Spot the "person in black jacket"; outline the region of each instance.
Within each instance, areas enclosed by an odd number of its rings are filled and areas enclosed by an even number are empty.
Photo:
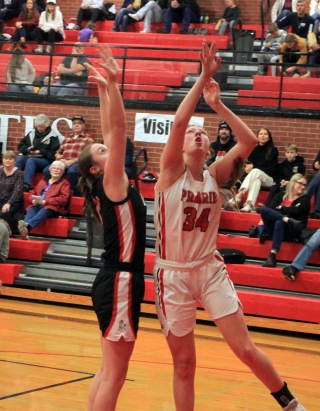
[[[307,192],[310,198],[314,195],[315,195],[314,207],[314,211],[310,212],[310,217],[313,218],[320,219],[320,166],[320,151],[319,151],[313,163],[313,169],[318,172],[311,181],[308,187]]]
[[[309,14],[305,12],[306,6],[306,0],[297,0],[296,6],[297,12],[293,12],[281,19],[278,23],[278,27],[281,29],[290,26],[291,28],[291,32],[307,40],[308,32],[313,30],[314,20]]]
[[[219,20],[217,24],[219,25],[218,34],[220,35],[224,35],[226,30],[229,25],[230,27],[230,34],[232,37],[232,32],[233,26],[236,20],[240,17],[241,13],[241,11],[240,7],[235,5],[234,0],[225,0],[226,8],[223,14],[223,17]]]
[[[294,241],[300,239],[301,231],[306,227],[310,208],[310,199],[306,192],[307,180],[304,175],[298,173],[293,175],[288,184],[284,196],[281,192],[276,195],[270,204],[270,208],[265,206],[261,208],[261,214],[264,224],[264,230],[260,238],[260,243],[263,243],[268,236],[272,235],[272,247],[268,259],[261,265],[265,267],[277,267],[276,254],[279,252],[282,241]]]
[[[16,160],[16,167],[21,170],[24,170],[24,191],[29,191],[32,180],[36,172],[40,172],[54,161],[56,152],[60,146],[59,139],[56,132],[51,129],[49,118],[44,114],[39,114],[34,120],[35,128],[31,131],[19,142],[18,147],[19,154]]]
[[[180,30],[180,34],[187,34],[189,27],[190,23],[195,23],[199,22],[200,16],[200,8],[196,1],[197,0],[169,0],[167,8],[164,19],[164,29],[157,29],[157,32],[171,33],[172,22],[182,22],[182,29]]]
[[[274,145],[272,135],[269,129],[265,128],[261,128],[258,132],[257,136],[258,140],[258,144],[251,153],[248,158],[248,160],[245,165],[245,172],[247,175],[244,179],[241,185],[238,193],[236,197],[236,202],[240,203],[243,195],[248,191],[247,201],[241,209],[244,212],[249,212],[254,209],[255,205],[261,186],[270,187],[274,184],[274,178],[278,161],[278,150]]]
[[[209,147],[210,151],[210,155],[206,162],[206,165],[209,166],[214,162],[224,157],[229,150],[236,145],[236,140],[235,142],[231,127],[224,121],[221,121],[218,128],[218,136],[216,141],[212,142]]]
[[[304,158],[298,155],[298,147],[294,144],[288,143],[286,149],[285,155],[287,159],[277,165],[276,173],[275,177],[276,183],[271,188],[266,203],[267,207],[278,192],[282,192],[284,194],[287,185],[294,174],[299,173],[305,175],[306,168],[304,164]]]

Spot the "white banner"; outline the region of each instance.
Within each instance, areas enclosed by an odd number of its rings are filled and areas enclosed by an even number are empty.
[[[136,113],[135,122],[135,127],[134,140],[136,141],[156,143],[166,143],[168,139],[172,126],[174,118],[174,115],[162,114]],[[192,124],[198,125],[203,127],[204,123],[204,117],[192,117],[189,123]]]

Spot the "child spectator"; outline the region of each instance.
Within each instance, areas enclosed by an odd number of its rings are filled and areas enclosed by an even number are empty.
[[[89,21],[84,29],[81,30],[78,37],[78,41],[82,43],[85,42],[97,42],[97,38],[95,37],[94,36],[95,23],[91,21]]]
[[[226,8],[224,12],[223,17],[219,20],[217,24],[216,29],[217,30],[219,35],[224,35],[226,30],[229,25],[230,27],[230,35],[232,35],[232,29],[235,22],[240,16],[241,14],[241,9],[237,6],[235,4],[234,0],[225,0]]]
[[[287,144],[286,150],[285,154],[286,160],[277,165],[276,173],[275,178],[276,184],[271,187],[269,195],[266,204],[268,206],[275,195],[280,191],[284,193],[286,186],[289,182],[292,176],[297,173],[304,175],[306,170],[304,163],[304,158],[298,155],[298,147],[294,144]]]

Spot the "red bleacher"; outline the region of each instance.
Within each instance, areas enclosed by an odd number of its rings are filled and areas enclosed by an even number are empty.
[[[281,103],[281,107],[286,108],[319,109],[320,109],[320,98],[319,79],[311,78],[283,78],[282,88],[282,92],[280,96],[281,77],[263,76],[254,76],[253,90],[239,90],[237,104],[242,105],[259,106],[278,107],[280,97],[282,98]]]
[[[16,277],[18,277],[23,268],[23,265],[19,264],[1,264],[0,280],[5,284],[13,284]]]
[[[9,258],[14,259],[26,260],[35,261],[42,261],[42,257],[47,251],[50,245],[50,242],[44,241],[39,241],[29,240],[27,241],[19,239],[14,238],[10,238],[10,245]]]

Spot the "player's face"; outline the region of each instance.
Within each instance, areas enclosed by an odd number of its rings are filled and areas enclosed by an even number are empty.
[[[192,126],[187,129],[185,137],[184,148],[184,152],[192,151],[195,149],[200,149],[206,153],[207,154],[209,150],[209,139],[207,134],[205,130],[200,126]]]
[[[106,145],[102,144],[93,144],[90,150],[91,152],[93,162],[100,170],[103,173],[105,166],[109,153],[109,149]]]

